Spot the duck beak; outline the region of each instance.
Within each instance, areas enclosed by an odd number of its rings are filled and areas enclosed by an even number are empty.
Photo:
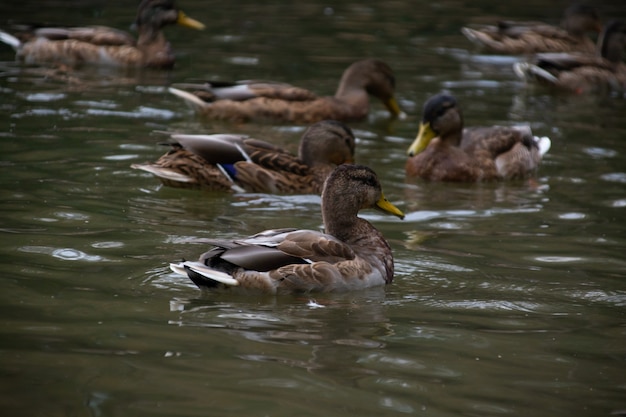
[[[376,204],[376,208],[386,213],[394,215],[402,219],[405,217],[404,213],[391,203],[385,198],[384,194],[381,193],[381,197],[379,199]]]
[[[416,155],[423,151],[429,144],[432,139],[437,136],[428,122],[421,122],[420,125],[418,134],[416,138],[409,148],[407,152],[408,156],[411,157]]]
[[[406,118],[406,113],[405,113],[401,110],[397,101],[394,97],[390,97],[389,99],[384,102],[385,105],[388,110],[393,116],[398,118],[402,120]]]
[[[198,30],[202,30],[206,27],[205,26],[204,24],[198,21],[187,16],[184,12],[180,11],[179,10],[176,23],[179,25],[190,28]]]

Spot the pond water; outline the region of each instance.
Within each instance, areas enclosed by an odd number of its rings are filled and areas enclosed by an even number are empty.
[[[536,1],[349,2],[332,5],[316,0],[297,2],[227,2],[180,0],[180,7],[208,26],[204,33],[173,27],[166,32],[179,57],[173,72],[127,72],[87,69],[68,74],[16,64],[11,48],[0,46],[1,236],[0,409],[13,416],[225,416],[414,415],[437,416],[607,416],[626,409],[626,102],[623,98],[559,95],[519,83],[510,68],[515,58],[480,54],[460,35],[459,26],[510,17],[558,22],[565,4]],[[245,133],[295,149],[303,126],[261,124],[234,125],[201,121],[165,89],[172,82],[195,79],[277,79],[331,95],[345,66],[367,55],[387,61],[396,71],[399,101],[409,118],[390,122],[381,103],[374,103],[369,120],[351,124],[357,136],[357,162],[372,166],[380,176],[386,196],[408,214],[405,220],[362,212],[390,241],[396,261],[396,279],[391,286],[346,294],[258,296],[203,292],[168,270],[168,262],[198,256],[206,247],[188,242],[201,237],[232,238],[283,225],[317,229],[321,224],[318,196],[230,195],[164,188],[150,176],[131,169],[129,164],[153,160],[164,152],[154,130]],[[405,150],[416,135],[421,105],[431,94],[444,90],[454,93],[462,104],[467,125],[530,123],[537,134],[551,136],[552,146],[534,180],[483,184],[434,184],[404,180]],[[108,25],[126,29],[136,12],[123,1],[42,2],[29,0],[0,6],[4,20]],[[624,4],[597,1],[603,16],[626,16]]]

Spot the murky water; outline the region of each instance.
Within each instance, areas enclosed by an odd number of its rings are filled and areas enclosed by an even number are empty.
[[[626,116],[626,101],[613,97],[572,97],[526,88],[514,78],[509,57],[478,55],[458,32],[459,25],[505,16],[558,21],[561,6],[533,0],[513,5],[507,2],[362,2],[332,6],[315,0],[297,3],[185,1],[180,3],[186,12],[209,26],[203,34],[172,27],[167,33],[180,58],[173,72],[122,73],[104,70],[83,70],[69,77],[16,64],[9,48],[0,47],[1,233],[1,407],[7,415],[50,416],[337,415],[522,416],[606,415],[626,408]],[[128,168],[131,163],[153,160],[164,152],[154,131],[170,129],[191,132],[245,132],[295,149],[302,126],[234,125],[201,122],[164,89],[171,82],[201,77],[280,79],[332,95],[341,72],[352,60],[373,55],[388,62],[396,70],[399,100],[410,118],[388,123],[383,107],[375,102],[370,120],[352,125],[358,137],[357,159],[378,171],[387,196],[408,214],[404,221],[368,212],[362,214],[382,230],[394,249],[397,273],[392,286],[348,294],[276,297],[202,293],[186,280],[170,274],[166,263],[201,253],[205,247],[189,243],[195,237],[233,237],[281,226],[320,227],[318,196],[225,195],[161,188],[153,178]],[[404,175],[405,150],[417,132],[418,112],[427,96],[446,88],[464,105],[466,124],[506,124],[530,122],[537,133],[552,137],[552,148],[534,181],[477,185],[406,183]],[[15,20],[104,24],[126,28],[135,13],[122,2],[26,2],[0,5],[1,16]],[[626,17],[623,4],[600,4],[605,15]]]

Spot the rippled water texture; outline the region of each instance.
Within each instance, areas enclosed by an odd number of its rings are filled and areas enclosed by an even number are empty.
[[[626,409],[626,102],[623,98],[568,96],[523,86],[510,69],[517,58],[480,54],[461,35],[458,28],[465,23],[488,23],[502,17],[558,22],[563,5],[543,2],[366,2],[333,4],[318,2],[225,2],[179,0],[186,13],[208,25],[204,33],[170,27],[166,33],[178,55],[177,68],[170,72],[127,72],[91,69],[70,73],[16,64],[12,50],[0,44],[1,238],[0,410],[10,416],[362,416],[411,415],[444,416],[607,416]],[[408,120],[389,122],[381,103],[373,103],[370,119],[351,125],[358,137],[356,161],[372,166],[380,174],[386,196],[408,214],[404,221],[370,212],[362,213],[389,238],[396,260],[396,278],[391,286],[354,293],[272,297],[202,292],[167,269],[167,262],[194,258],[206,249],[195,238],[231,238],[281,226],[319,228],[319,196],[226,195],[162,188],[151,176],[130,169],[130,164],[153,160],[164,152],[157,130],[246,133],[295,150],[303,126],[262,124],[236,125],[202,122],[165,89],[172,82],[194,79],[274,79],[298,84],[331,95],[343,70],[352,61],[367,56],[381,58],[396,70],[398,97]],[[466,125],[530,123],[537,134],[551,136],[553,145],[535,179],[503,184],[432,184],[404,180],[405,151],[417,132],[420,108],[427,97],[442,90],[454,93],[463,106]],[[134,17],[134,8],[121,1],[26,1],[0,4],[2,21],[101,24],[126,29]],[[599,2],[603,16],[626,16],[624,4]]]

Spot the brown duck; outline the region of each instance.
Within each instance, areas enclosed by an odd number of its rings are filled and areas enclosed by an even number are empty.
[[[335,121],[323,121],[310,126],[304,133],[301,139],[298,157],[276,146],[261,140],[234,135],[195,135],[175,134],[170,137],[176,142],[170,143],[173,148],[154,163],[132,165],[132,168],[143,170],[151,173],[157,177],[166,185],[185,188],[197,188],[222,191],[241,191],[288,194],[320,194],[324,181],[337,165],[354,162],[355,139],[351,129],[342,123]]]
[[[39,64],[48,63],[72,66],[89,65],[128,67],[170,68],[174,65],[175,57],[162,31],[165,26],[176,24],[199,30],[204,28],[203,24],[187,16],[181,11],[177,10],[171,0],[143,0],[139,6],[135,23],[138,33],[137,41],[128,33],[116,29],[102,26],[64,28],[60,27],[44,27],[19,33],[16,37],[5,32],[0,32],[0,40],[16,48],[18,59],[29,64]]]
[[[624,48],[626,47],[626,25],[623,21],[613,20],[606,25],[598,40],[597,53],[593,54],[556,53],[550,54],[537,54],[530,62],[521,62],[514,64],[514,70],[517,75],[529,82],[534,82],[559,89],[577,93],[606,92],[612,91],[621,92],[626,92],[626,65],[623,61]]]
[[[487,26],[476,28],[463,27],[461,31],[469,40],[487,51],[502,54],[529,54],[543,52],[594,52],[594,42],[587,36],[589,32],[600,33],[602,26],[597,11],[591,6],[580,4],[575,4],[566,9],[561,28],[539,22],[525,22],[505,21],[499,22],[497,26]]]
[[[407,176],[420,178],[433,181],[448,181],[467,182],[523,178],[535,171],[542,157],[550,148],[550,141],[548,137],[536,138],[527,126],[511,127],[479,127],[463,130],[463,119],[460,107],[453,96],[446,94],[439,94],[432,97],[425,103],[418,136],[408,150],[408,158],[405,168]]]
[[[231,241],[208,240],[215,248],[201,255],[198,262],[187,261],[169,265],[173,271],[189,278],[200,288],[233,287],[269,293],[322,292],[355,290],[392,283],[394,273],[393,255],[390,246],[381,233],[367,221],[356,216],[361,209],[372,208],[403,218],[404,214],[384,197],[377,175],[368,167],[356,165],[340,165],[330,174],[323,189],[321,207],[325,233],[311,230],[286,229],[268,230],[249,237]]]
[[[191,92],[172,87],[170,92],[182,98],[199,113],[208,118],[244,122],[252,120],[268,120],[308,124],[327,119],[339,120],[344,122],[361,120],[367,117],[369,110],[369,94],[381,100],[393,116],[404,117],[394,96],[395,78],[391,68],[382,61],[374,59],[364,59],[351,64],[344,72],[334,96],[319,96],[308,90],[287,84],[271,82],[255,82],[245,81],[232,84],[179,84],[178,87],[192,90]]]

